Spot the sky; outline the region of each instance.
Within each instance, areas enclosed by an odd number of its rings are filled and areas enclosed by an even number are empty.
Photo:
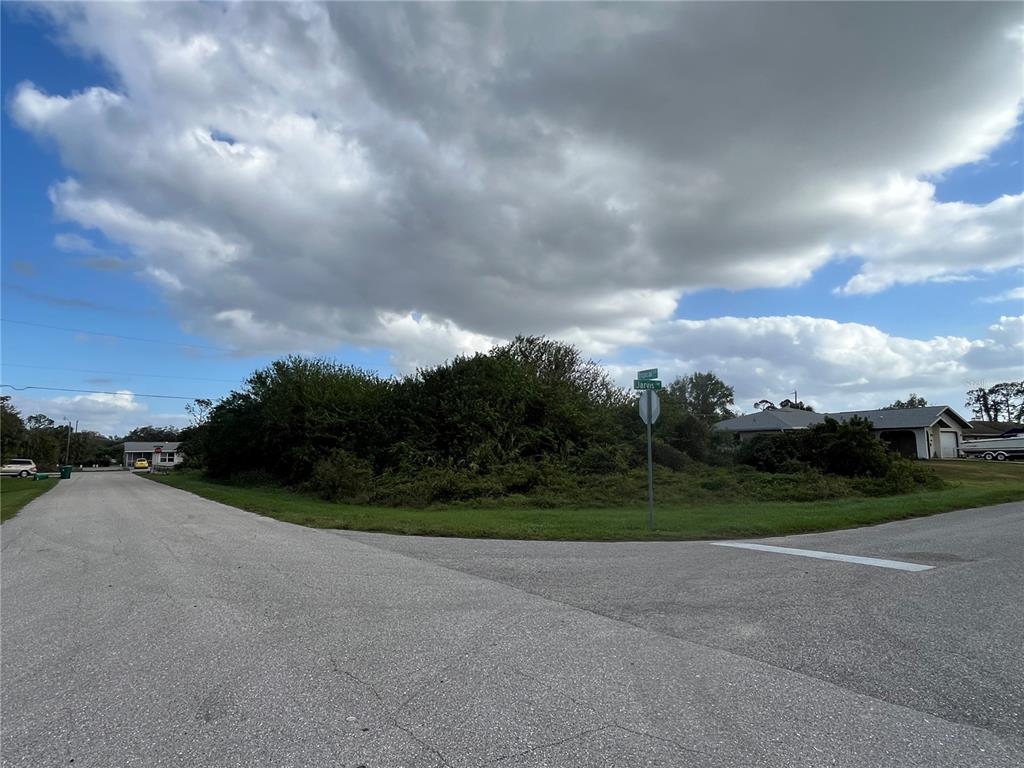
[[[573,343],[628,387],[638,368],[658,367],[662,380],[710,369],[735,388],[738,409],[793,396],[826,412],[881,407],[914,392],[966,414],[965,391],[1024,376],[1024,17],[1017,3],[459,4],[2,4],[2,390],[24,414],[40,412],[110,435],[148,424],[184,424],[187,399],[223,397],[257,369],[287,354],[319,354],[389,376],[479,351],[519,334],[540,334]]]

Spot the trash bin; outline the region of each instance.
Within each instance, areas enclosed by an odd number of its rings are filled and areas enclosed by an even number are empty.
[[[61,479],[70,479],[73,466],[69,465],[62,465],[59,467],[60,471],[60,475]]]

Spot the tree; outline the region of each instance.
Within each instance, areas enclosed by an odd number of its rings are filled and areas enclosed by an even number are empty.
[[[181,431],[179,436],[181,443],[178,450],[183,454],[185,466],[192,468],[206,467],[208,424],[214,405],[211,399],[200,398],[185,405],[185,411],[189,415],[191,423]]]
[[[813,412],[813,407],[804,403],[801,401],[793,401],[788,399],[784,399],[779,404],[779,408],[787,408],[796,409]]]
[[[689,413],[707,423],[712,423],[733,417],[735,414],[731,408],[734,403],[734,390],[711,371],[702,373],[699,372],[676,378],[669,387],[666,394],[677,402],[685,413]]]
[[[802,401],[795,401],[788,399],[784,399],[776,406],[771,400],[763,399],[754,403],[754,408],[759,411],[773,410],[777,408],[787,408],[803,410],[813,412],[814,410],[812,406],[806,404]]]
[[[990,421],[1004,421],[1019,422],[1024,421],[1024,381],[998,383],[989,388],[979,387],[968,391],[965,406],[971,408],[974,418]]]
[[[11,396],[0,396],[0,453],[4,459],[16,457],[24,448],[26,433],[26,428],[19,412],[11,405]]]
[[[64,439],[66,434],[64,425],[58,425],[50,418],[43,414],[34,414],[26,417],[26,451],[39,466],[47,468],[59,464],[66,444]]]
[[[894,401],[891,405],[885,407],[883,410],[913,408],[926,407],[928,404],[927,400],[923,397],[915,393],[911,393],[907,400],[903,401],[898,399]]]
[[[180,430],[172,426],[166,426],[160,427],[149,425],[135,428],[124,437],[124,441],[143,442],[153,442],[174,441],[178,440],[180,434]]]

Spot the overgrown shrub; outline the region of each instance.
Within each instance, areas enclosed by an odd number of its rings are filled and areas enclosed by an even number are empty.
[[[681,413],[670,419],[666,419],[665,427],[658,432],[669,446],[696,461],[705,461],[710,451],[711,443],[711,430],[709,424],[694,414],[686,413]]]
[[[600,475],[620,473],[626,471],[630,466],[621,447],[612,445],[593,445],[584,450],[576,459],[573,465],[577,470],[586,474]]]
[[[757,436],[741,443],[736,452],[737,461],[763,472],[774,473],[797,473],[805,471],[811,467],[801,459],[805,452],[801,434],[795,431],[788,431],[775,434]]]
[[[803,460],[827,473],[851,477],[885,477],[897,457],[872,431],[871,421],[858,417],[853,417],[845,422],[826,417],[825,422],[809,427],[805,441]]]
[[[655,438],[652,442],[652,459],[655,464],[677,471],[681,471],[693,461],[682,451],[662,440]]]
[[[870,421],[857,417],[842,422],[827,417],[824,421],[805,430],[792,430],[770,435],[760,435],[741,445],[737,453],[737,459],[764,472],[775,473],[793,473],[812,469],[828,474],[851,477],[885,478],[890,474],[896,461],[901,458],[890,450],[873,432]],[[897,486],[902,481],[892,480]]]
[[[369,462],[345,450],[336,449],[314,463],[312,475],[306,486],[323,499],[332,501],[349,500],[362,500],[368,493],[373,477],[372,467]]]

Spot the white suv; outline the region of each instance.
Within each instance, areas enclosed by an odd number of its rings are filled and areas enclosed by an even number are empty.
[[[0,469],[0,475],[10,476],[29,477],[37,472],[37,468],[34,460],[17,458],[7,460]]]

